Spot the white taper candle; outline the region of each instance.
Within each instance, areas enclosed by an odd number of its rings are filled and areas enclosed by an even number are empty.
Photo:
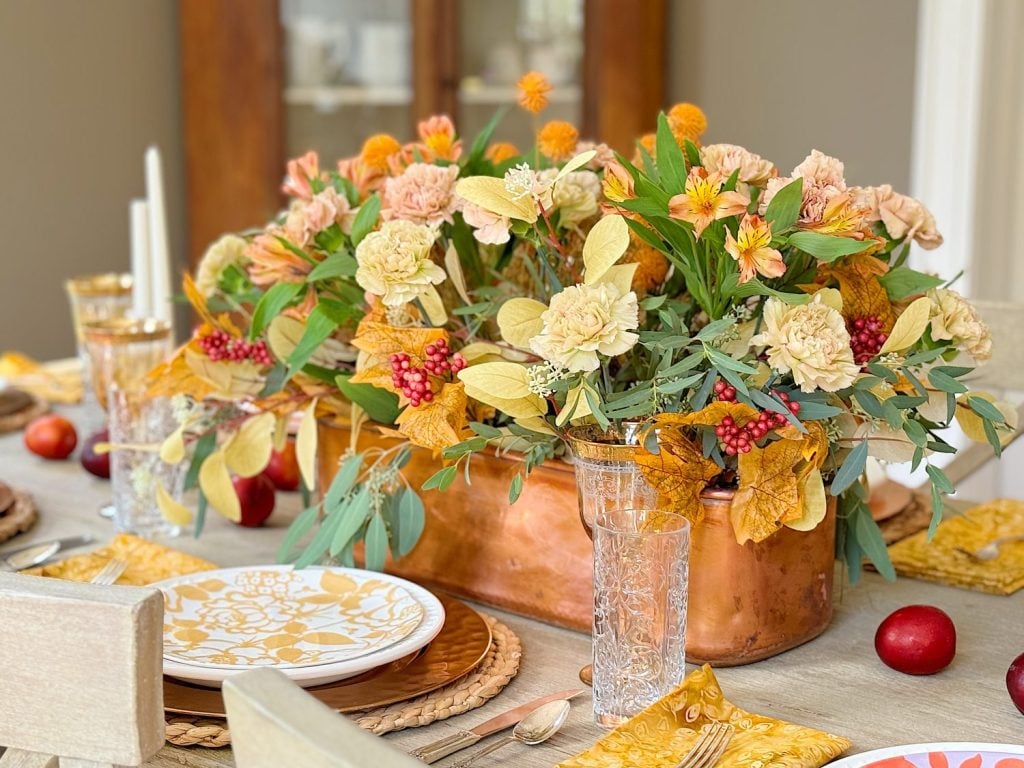
[[[133,279],[132,294],[132,307],[133,315],[140,318],[151,317],[153,313],[151,267],[149,251],[149,215],[147,201],[140,199],[130,201],[130,228],[131,270]]]
[[[153,304],[152,309],[154,317],[173,322],[171,297],[174,292],[171,283],[170,255],[168,242],[164,190],[160,152],[157,147],[151,146],[146,150],[145,159],[147,201],[148,199],[150,256],[152,283],[151,293]]]

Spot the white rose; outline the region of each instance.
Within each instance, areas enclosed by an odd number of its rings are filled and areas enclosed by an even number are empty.
[[[600,365],[599,354],[610,357],[625,353],[635,345],[639,337],[631,331],[638,327],[639,314],[636,294],[632,291],[622,294],[614,284],[603,283],[595,285],[577,285],[568,287],[553,297],[548,308],[541,316],[544,324],[541,333],[529,341],[531,349],[546,360],[572,372],[596,370]]]
[[[430,259],[430,252],[436,237],[435,230],[427,226],[399,219],[384,223],[380,229],[367,235],[357,246],[355,255],[358,265],[355,277],[358,284],[368,292],[381,297],[383,303],[388,306],[401,306],[431,291],[431,285],[443,282],[446,276],[444,270]]]

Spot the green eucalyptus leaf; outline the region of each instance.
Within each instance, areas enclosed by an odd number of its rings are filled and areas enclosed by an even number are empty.
[[[319,515],[319,508],[315,506],[305,509],[292,521],[278,549],[276,557],[279,563],[290,563],[292,551],[297,543],[311,530]]]
[[[400,557],[409,553],[420,539],[425,525],[425,510],[421,497],[411,489],[407,489],[401,496],[398,509],[399,526],[398,549],[397,555]]]
[[[364,554],[366,568],[375,571],[383,571],[386,561],[388,546],[387,528],[381,515],[377,513],[371,517],[366,533]]]
[[[858,481],[864,473],[868,454],[868,440],[864,439],[849,453],[836,473],[831,486],[831,494],[837,497],[854,483]]]
[[[344,460],[339,466],[324,498],[323,505],[326,513],[330,514],[352,490],[359,475],[364,458],[362,454],[356,454]]]

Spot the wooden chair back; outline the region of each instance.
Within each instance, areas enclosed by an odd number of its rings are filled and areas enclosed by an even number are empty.
[[[226,679],[223,690],[235,761],[238,768],[280,768],[284,766],[301,766],[305,768],[414,768],[423,764],[388,744],[382,739],[366,732],[308,694],[278,671],[263,667]]]
[[[159,590],[133,587],[108,587],[0,572],[0,745],[9,748],[0,760],[1,768],[42,768],[46,766],[138,766],[157,753],[164,743],[162,683],[163,598]]]

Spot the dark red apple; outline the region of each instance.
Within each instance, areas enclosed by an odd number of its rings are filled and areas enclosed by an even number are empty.
[[[875,637],[875,646],[877,654],[884,663],[895,670],[912,675],[927,675],[936,673],[946,668],[954,658],[956,649],[956,636],[955,625],[949,616],[937,607],[925,605],[910,605],[899,609],[891,614],[880,624]]]
[[[241,517],[239,524],[246,527],[261,527],[270,516],[274,508],[275,502],[275,488],[271,480],[263,474],[259,474],[252,477],[246,478],[237,477],[232,482],[239,499],[241,511]]]
[[[102,429],[88,437],[83,444],[80,460],[86,470],[97,477],[106,479],[110,479],[110,457],[109,452],[103,453],[96,453],[95,448],[96,443],[105,443],[109,441],[109,433],[107,429]]]
[[[274,451],[264,472],[278,490],[287,491],[294,491],[298,489],[300,480],[300,471],[297,461],[294,441],[289,440],[281,452]]]
[[[1024,653],[1021,653],[1011,664],[1007,672],[1006,679],[1006,683],[1010,698],[1022,714],[1024,714]]]
[[[25,445],[32,452],[44,458],[54,460],[66,459],[75,449],[77,442],[77,434],[71,422],[60,416],[51,414],[40,417],[34,420],[27,426],[24,436]]]

